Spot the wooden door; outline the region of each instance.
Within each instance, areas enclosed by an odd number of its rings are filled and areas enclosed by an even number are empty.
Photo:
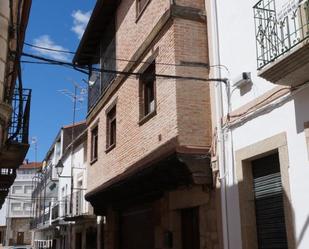
[[[79,232],[75,234],[75,249],[82,249],[82,234],[83,233]]]
[[[23,245],[24,243],[24,232],[18,232],[17,235],[17,245]]]
[[[129,209],[121,213],[120,218],[120,249],[154,249],[154,230],[153,211],[153,207],[147,206],[149,207],[142,207]]]
[[[181,217],[182,245],[182,249],[200,249],[200,242],[199,221],[199,209],[197,208],[188,208],[190,209],[185,209],[181,211]]]

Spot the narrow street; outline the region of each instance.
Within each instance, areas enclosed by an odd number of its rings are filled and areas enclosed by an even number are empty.
[[[309,0],[64,0],[0,0],[0,249],[309,249],[309,180]]]

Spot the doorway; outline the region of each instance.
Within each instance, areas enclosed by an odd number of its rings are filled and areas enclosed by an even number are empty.
[[[24,232],[17,232],[17,245],[23,245],[24,243]]]
[[[130,208],[121,212],[120,217],[120,249],[154,249],[155,241],[155,234],[153,217],[154,217],[153,213],[153,209],[151,205],[146,205],[148,206]]]
[[[181,231],[182,245],[182,249],[200,249],[200,241],[199,220],[199,209],[200,208],[196,207],[194,208],[190,208],[181,210]]]

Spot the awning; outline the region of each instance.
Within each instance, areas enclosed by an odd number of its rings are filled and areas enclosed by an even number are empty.
[[[107,182],[90,192],[86,194],[86,200],[90,202],[94,208],[95,214],[104,216],[107,206],[120,207],[141,201],[143,202],[147,199],[160,198],[165,191],[169,191],[177,188],[180,186],[189,186],[195,184],[212,184],[212,173],[210,165],[210,160],[208,154],[186,154],[175,151],[172,153],[156,162],[151,160],[146,163],[140,162],[135,165],[133,165],[127,170],[121,174]]]

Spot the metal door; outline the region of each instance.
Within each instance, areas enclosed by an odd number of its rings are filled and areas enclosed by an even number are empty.
[[[285,219],[284,213],[283,192],[278,154],[274,154],[252,162],[253,182],[255,201],[256,223],[257,228],[258,248],[261,249],[288,249],[287,241]]]

